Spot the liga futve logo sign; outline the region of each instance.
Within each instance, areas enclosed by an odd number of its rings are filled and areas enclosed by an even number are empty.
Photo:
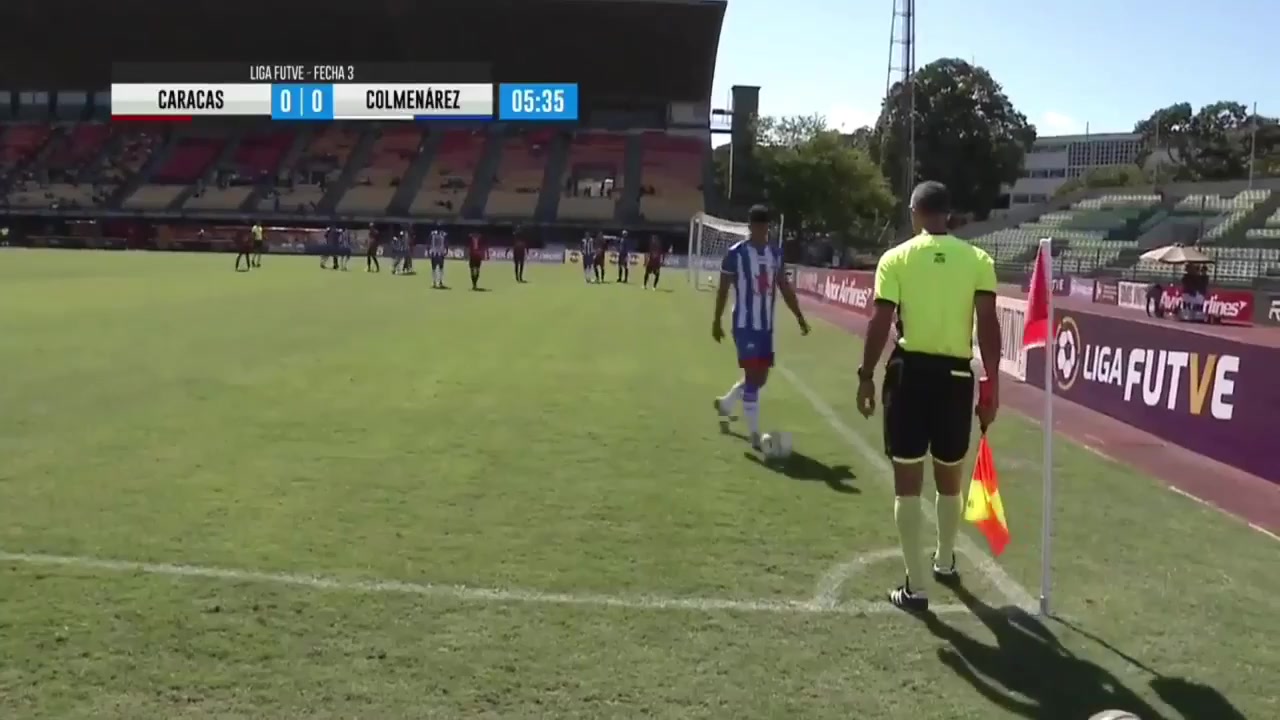
[[[1084,346],[1078,324],[1071,316],[1063,316],[1060,321],[1054,343],[1054,374],[1057,385],[1063,390],[1069,390],[1075,383],[1079,375],[1081,354]]]

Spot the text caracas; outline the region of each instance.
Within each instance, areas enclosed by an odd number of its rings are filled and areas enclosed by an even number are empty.
[[[1148,407],[1164,406],[1167,410],[1188,412],[1193,415],[1203,415],[1207,403],[1210,416],[1219,420],[1229,420],[1233,417],[1234,379],[1239,370],[1240,360],[1239,356],[1147,349],[1127,350],[1117,347],[1086,345],[1082,358],[1081,374],[1085,381],[1122,387],[1125,403],[1138,399]],[[1185,405],[1181,400],[1184,391],[1187,398]]]
[[[225,106],[225,98],[223,89],[165,89],[158,91],[158,109],[163,110],[222,110]]]

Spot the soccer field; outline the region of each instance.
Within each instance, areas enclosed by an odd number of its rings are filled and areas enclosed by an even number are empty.
[[[486,264],[483,293],[431,290],[429,278],[320,271],[314,258],[267,257],[262,271],[233,274],[230,256],[0,250],[0,718],[635,718],[1083,718],[1105,708],[1127,708],[1145,719],[1280,718],[1280,544],[1065,440],[1057,450],[1056,620],[1042,621],[1022,610],[1038,592],[1041,430],[1008,412],[991,432],[1014,543],[997,564],[970,530],[960,561],[967,590],[934,589],[935,617],[910,617],[880,601],[902,575],[878,420],[864,421],[852,408],[859,340],[821,322],[806,339],[785,321],[778,340],[780,367],[762,395],[763,426],[793,433],[796,455],[776,469],[756,460],[741,437],[720,435],[709,402],[735,379],[733,351],[709,339],[711,295],[688,290],[683,274],[669,270],[663,293],[622,285],[587,286],[571,267],[530,265],[527,286],[513,283],[508,263]],[[451,263],[448,281],[461,289],[467,268]]]

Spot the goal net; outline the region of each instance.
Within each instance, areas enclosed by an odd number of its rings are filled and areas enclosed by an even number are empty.
[[[702,212],[690,220],[688,273],[690,282],[697,290],[715,290],[718,286],[722,262],[729,248],[735,243],[748,238],[748,224],[726,220]],[[782,221],[771,225],[769,239],[780,247],[782,242]]]

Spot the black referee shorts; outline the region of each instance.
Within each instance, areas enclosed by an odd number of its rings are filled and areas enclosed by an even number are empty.
[[[935,462],[948,465],[963,463],[969,450],[974,412],[974,376],[969,360],[952,357],[909,352],[897,349],[891,355],[885,370],[882,392],[885,449],[889,459],[899,463],[922,462],[931,456]]]

